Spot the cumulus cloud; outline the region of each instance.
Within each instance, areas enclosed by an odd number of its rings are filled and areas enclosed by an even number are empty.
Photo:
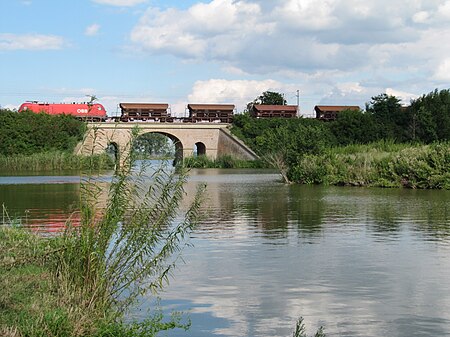
[[[170,55],[183,61],[205,62],[217,65],[229,75],[244,81],[217,80],[199,81],[194,84],[189,100],[216,102],[229,101],[242,106],[268,88],[258,87],[251,80],[262,77],[276,79],[277,86],[273,90],[284,91],[282,80],[297,83],[291,91],[299,88],[303,95],[307,113],[317,103],[358,105],[363,106],[371,97],[390,90],[406,100],[414,92],[421,95],[450,81],[450,62],[446,57],[450,52],[450,45],[444,42],[450,39],[450,0],[324,0],[320,2],[309,0],[209,0],[194,4],[183,9],[149,7],[129,34],[134,48],[145,53]],[[257,89],[247,93],[252,86]]]
[[[445,81],[450,82],[450,58],[447,58],[442,61],[441,61],[436,70],[433,77],[437,80],[440,81]]]
[[[108,5],[120,7],[130,7],[147,2],[147,0],[91,0],[94,2],[99,4],[103,4]]]
[[[196,81],[188,98],[190,103],[231,103],[236,105],[236,109],[240,112],[246,107],[247,103],[252,101],[264,91],[291,92],[295,92],[295,87],[270,79],[260,81],[252,80],[236,80],[214,79],[203,81]]]
[[[169,9],[162,11],[155,8],[150,8],[141,19],[131,34],[131,41],[141,46],[145,50],[155,53],[169,53],[183,58],[198,59],[214,59],[218,60],[227,59],[235,59],[238,53],[244,49],[251,48],[251,40],[254,34],[270,35],[274,23],[260,22],[261,10],[259,5],[242,1],[222,0],[214,0],[207,4],[201,3],[194,5],[187,10]]]
[[[404,105],[408,105],[411,101],[411,100],[419,98],[418,97],[418,95],[408,92],[396,90],[397,89],[387,88],[386,90],[386,94],[393,96],[394,96],[400,99],[402,104]]]
[[[100,25],[98,24],[93,24],[89,26],[85,29],[85,35],[88,36],[94,36],[98,34],[100,29]]]
[[[60,49],[64,46],[65,42],[63,38],[58,36],[51,35],[33,34],[10,34],[6,33],[4,34],[0,34],[0,50],[8,51],[17,50],[53,50]]]
[[[167,9],[149,8],[132,31],[130,37],[131,41],[145,51],[155,54],[170,54],[183,59],[224,63],[229,69],[238,69],[246,73],[270,74],[275,72],[291,70],[309,72],[325,69],[354,70],[355,71],[384,66],[393,60],[398,61],[398,55],[403,55],[401,48],[407,45],[409,49],[422,49],[428,34],[434,30],[450,26],[433,21],[436,16],[445,17],[450,11],[450,2],[417,0],[412,3],[406,0],[369,0],[363,2],[359,0],[325,0],[319,3],[312,0],[237,1],[227,0],[213,0],[207,3],[198,3],[184,10],[172,8]],[[408,59],[413,60],[415,55],[410,55]],[[398,62],[395,66],[404,67]]]

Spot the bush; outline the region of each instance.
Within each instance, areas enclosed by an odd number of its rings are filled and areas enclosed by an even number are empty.
[[[23,112],[19,113],[7,111],[0,113],[0,155],[10,156],[19,154],[26,155],[50,151],[59,151],[72,152],[77,144],[82,138],[85,132],[85,124],[71,116],[67,115],[59,115],[55,116],[42,113],[38,114],[30,112]]]

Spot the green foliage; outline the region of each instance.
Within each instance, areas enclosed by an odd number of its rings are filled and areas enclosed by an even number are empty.
[[[246,112],[250,112],[254,104],[271,105],[285,105],[288,103],[287,102],[284,98],[283,94],[276,92],[269,91],[265,91],[253,101],[247,104]]]
[[[303,320],[303,317],[301,317],[297,320],[296,324],[295,329],[293,333],[292,337],[307,337],[306,330]],[[314,337],[324,337],[327,335],[325,335],[323,327],[320,327],[314,335]]]
[[[162,157],[174,157],[174,146],[167,136],[157,133],[147,133],[137,137],[133,145],[134,151],[136,151],[136,154],[143,158]]]
[[[380,95],[373,97],[371,101],[366,108],[366,112],[372,115],[375,123],[374,126],[377,136],[376,140],[383,139],[392,139],[398,142],[408,141],[410,137],[407,126],[409,123],[410,118],[408,110],[401,107],[400,100],[395,96],[384,94],[380,94]]]
[[[298,183],[313,184],[394,187],[402,187],[428,189],[450,189],[450,143],[440,143],[429,145],[400,145],[381,142],[368,145],[353,145],[349,147],[331,149],[320,155],[314,155],[304,156],[291,170],[293,180]]]
[[[356,144],[366,144],[377,140],[378,136],[377,137],[376,123],[373,115],[362,111],[348,110],[339,113],[335,121],[331,121],[329,124],[331,132],[334,134],[337,144],[341,145]]]
[[[47,114],[38,114],[30,112],[23,112],[19,113],[7,111],[0,113],[0,155],[10,156],[18,154],[27,155],[49,151],[66,151],[71,152],[84,135],[85,129],[85,124],[71,116],[65,115],[52,116]]]
[[[441,141],[450,140],[450,90],[446,89],[440,91],[436,90],[413,101],[412,101],[410,109],[411,121],[410,129],[412,133],[412,139],[422,141],[428,143],[435,141]]]
[[[236,117],[233,123],[232,133],[239,137],[259,155],[264,159],[272,166],[278,169],[287,183],[291,180],[291,170],[302,157],[311,154],[317,154],[321,153],[335,142],[334,137],[327,125],[321,121],[301,118],[289,119],[278,118],[268,119],[256,119],[246,115],[241,115]]]
[[[83,156],[75,155],[67,152],[55,151],[50,152],[38,153],[27,155],[22,155],[22,154],[7,156],[0,155],[0,171],[34,171],[79,170],[91,169],[96,171],[110,169],[114,168],[114,163],[110,156],[106,154],[87,156]]]
[[[247,160],[240,160],[228,155],[221,156],[214,160],[204,155],[199,156],[191,157],[184,158],[183,162],[183,166],[187,168],[262,168],[266,167],[262,161],[256,160],[249,161]]]
[[[160,331],[175,328],[187,328],[190,324],[181,322],[177,314],[168,320],[163,319],[162,314],[157,312],[148,320],[128,324],[123,321],[123,316],[138,299],[150,292],[155,294],[166,285],[185,245],[184,239],[194,227],[200,215],[201,196],[204,186],[200,187],[182,216],[180,207],[185,194],[183,186],[187,178],[187,171],[179,170],[176,174],[167,167],[137,167],[132,156],[115,174],[110,185],[106,204],[101,202],[102,184],[94,177],[89,177],[82,183],[81,210],[81,223],[76,226],[68,222],[63,235],[52,237],[37,237],[23,230],[5,240],[6,232],[0,231],[0,274],[0,286],[11,284],[11,274],[6,275],[4,282],[3,273],[6,268],[15,272],[23,265],[43,267],[43,272],[33,275],[33,279],[45,276],[44,286],[48,289],[45,293],[39,288],[32,300],[26,300],[25,289],[18,291],[24,299],[23,306],[15,311],[13,298],[3,300],[0,296],[2,309],[7,302],[8,318],[2,324],[0,332],[13,332],[19,335],[40,336],[154,336]]]

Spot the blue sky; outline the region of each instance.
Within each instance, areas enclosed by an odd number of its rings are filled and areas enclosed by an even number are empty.
[[[239,111],[250,101],[266,90],[283,92],[289,104],[297,104],[296,91],[300,91],[300,106],[303,116],[311,115],[315,104],[364,105],[371,97],[385,92],[400,97],[406,104],[411,99],[434,90],[450,88],[450,0],[231,0],[180,1],[124,0],[0,0],[0,106],[15,109],[24,101],[31,100],[54,102],[87,100],[86,95],[95,95],[112,115],[120,102],[153,102],[170,103],[174,115],[183,115],[186,103],[234,103]]]

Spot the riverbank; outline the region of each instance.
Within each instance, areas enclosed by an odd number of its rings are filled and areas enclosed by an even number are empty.
[[[230,168],[267,168],[268,164],[260,160],[251,161],[249,160],[243,160],[237,159],[229,155],[224,155],[226,156],[221,156],[214,160],[206,156],[188,157],[183,160],[183,166],[189,168],[223,168],[221,169]]]
[[[114,162],[112,158],[106,154],[87,156],[81,156],[72,154],[67,152],[57,151],[38,153],[28,155],[20,154],[7,156],[3,155],[0,155],[0,171],[52,171],[75,170],[106,170],[114,168]]]
[[[450,189],[450,143],[437,143],[429,145],[416,145],[379,142],[366,145],[354,145],[343,147],[330,148],[319,155],[306,155],[301,158],[298,163],[291,168],[291,180],[297,183],[306,184],[394,187],[402,187],[424,189]]]
[[[199,217],[200,202],[204,187],[198,188],[180,223],[174,223],[174,219],[180,215],[179,208],[185,195],[183,187],[187,179],[186,172],[181,171],[177,174],[162,167],[156,168],[149,179],[142,173],[131,172],[132,167],[127,166],[116,171],[108,190],[108,200],[104,208],[99,206],[98,199],[101,188],[96,179],[82,182],[79,206],[80,221],[71,222],[68,218],[63,230],[54,234],[39,235],[21,227],[21,219],[10,218],[4,205],[0,234],[0,288],[9,290],[0,294],[0,336],[52,336],[56,337],[83,336],[142,336],[155,337],[159,331],[189,327],[188,323],[181,322],[182,316],[175,314],[168,317],[157,307],[147,310],[145,319],[125,323],[125,315],[141,296],[150,293],[155,294],[165,286],[185,243],[183,239],[191,232]]]

